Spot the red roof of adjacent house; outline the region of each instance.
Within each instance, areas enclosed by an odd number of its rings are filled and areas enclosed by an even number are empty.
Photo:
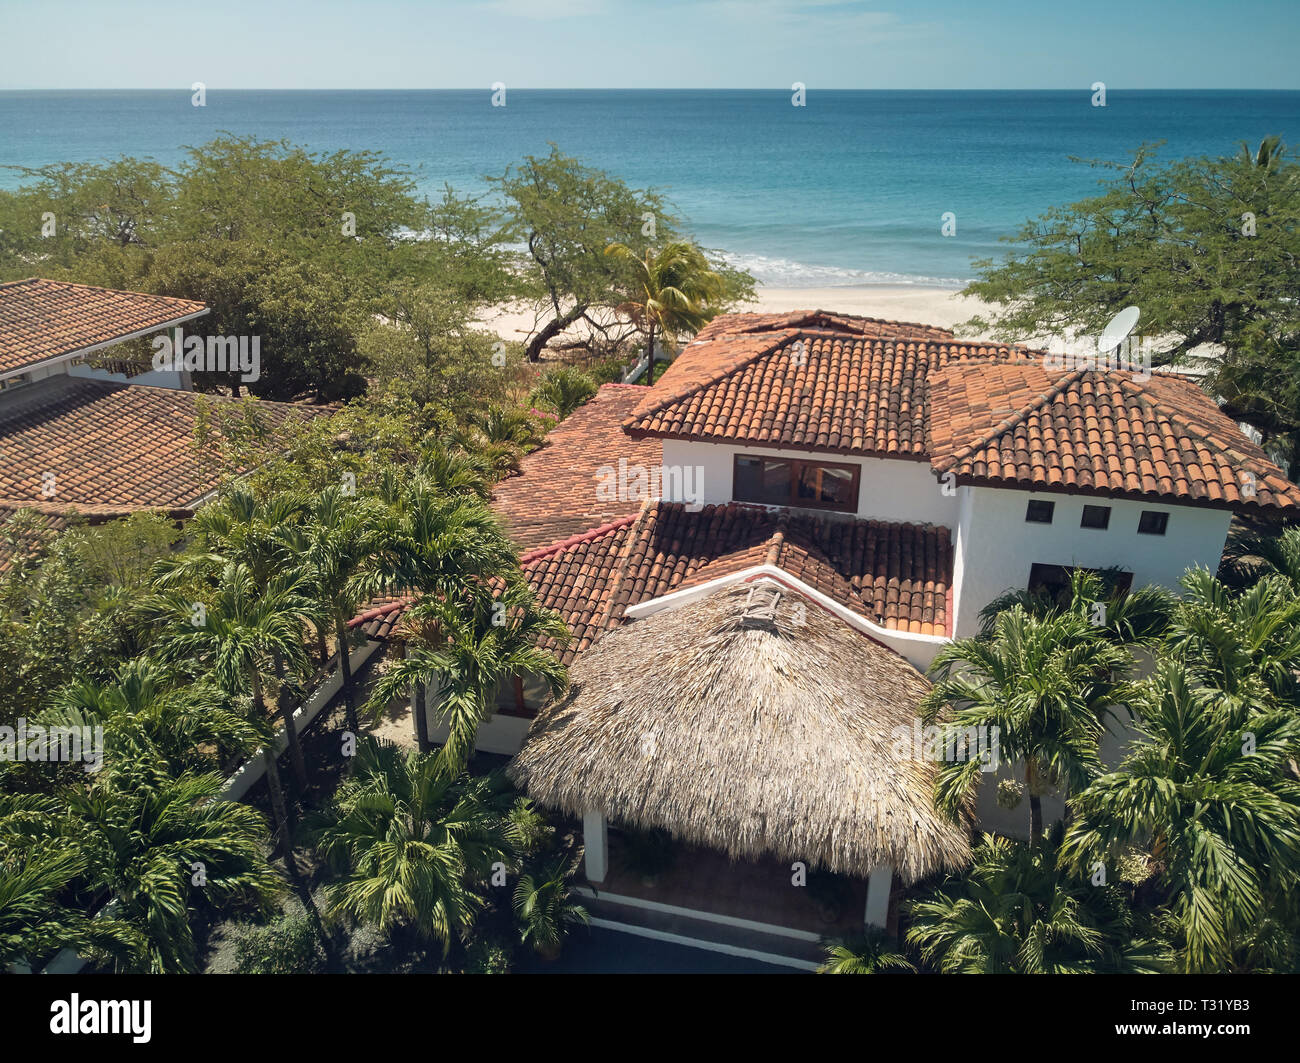
[[[1170,498],[1223,507],[1293,509],[1300,505],[1300,490],[1191,380],[1159,372],[1140,382],[1127,372],[1084,369],[1071,372],[1049,371],[1041,365],[989,365],[974,373],[945,369],[931,375],[929,449],[935,472],[954,472],[959,482],[1047,490],[1065,490],[1141,498]]]
[[[953,364],[971,367],[1003,361],[1027,361],[1036,355],[1024,349],[1001,345],[962,343],[933,329],[934,336],[907,333],[908,326],[882,338],[835,330],[794,329],[720,334],[689,344],[623,424],[636,437],[652,436],[786,448],[808,448],[840,453],[925,458],[926,378],[933,369]]]
[[[178,509],[190,506],[217,486],[217,469],[201,465],[194,449],[194,431],[200,402],[217,409],[238,407],[237,400],[157,387],[135,386],[59,374],[4,395],[0,409],[0,499],[24,504],[32,502],[61,506]],[[312,416],[325,408],[259,401],[255,407],[274,427],[292,416]]]
[[[658,467],[662,462],[662,443],[654,439],[634,440],[622,431],[621,424],[649,389],[642,386],[607,384],[588,402],[551,430],[542,446],[522,459],[521,472],[495,485],[493,508],[504,517],[513,540],[526,551],[592,528],[616,518],[637,513],[644,498],[598,497],[598,470],[605,465],[617,470],[621,458],[631,466]]]
[[[0,285],[0,373],[14,372],[48,360],[166,326],[207,312],[203,303],[136,292],[114,290],[84,285],[33,278]]]

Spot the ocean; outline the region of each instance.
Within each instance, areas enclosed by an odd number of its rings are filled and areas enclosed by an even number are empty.
[[[1300,131],[1300,91],[1108,91],[1105,107],[1092,106],[1092,91],[810,91],[802,108],[784,91],[507,90],[506,107],[492,107],[490,90],[424,91],[227,91],[211,88],[204,107],[193,107],[190,91],[0,91],[0,168],[138,155],[171,164],[221,131],[287,140],[317,150],[370,149],[410,168],[421,187],[435,194],[447,182],[460,192],[485,192],[483,174],[497,174],[526,154],[545,154],[551,145],[637,185],[662,189],[703,244],[722,250],[766,284],[796,287],[875,284],[957,287],[972,275],[971,259],[1003,253],[998,238],[1049,207],[1091,195],[1102,172],[1070,161],[1071,156],[1123,161],[1143,142],[1164,140],[1164,156],[1227,154],[1274,133],[1293,140]],[[15,170],[0,169],[0,188],[22,183]],[[944,235],[944,215],[951,211],[954,233]]]

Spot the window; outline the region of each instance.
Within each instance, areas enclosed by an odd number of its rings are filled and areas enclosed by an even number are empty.
[[[1072,572],[1077,570],[1093,572],[1101,579],[1107,598],[1124,595],[1131,589],[1132,573],[1115,568],[1105,569],[1094,569],[1035,563],[1031,567],[1028,591],[1046,596],[1055,606],[1064,607],[1070,603],[1070,577]]]
[[[854,512],[858,509],[860,466],[810,460],[737,455],[734,463],[733,496],[737,501],[808,508],[821,508]]]
[[[1053,518],[1054,508],[1054,502],[1047,500],[1029,500],[1027,507],[1025,521],[1029,522],[1050,524]]]
[[[1111,508],[1106,506],[1084,505],[1080,527],[1085,528],[1104,529],[1108,528]]]
[[[1169,513],[1158,511],[1142,511],[1137,529],[1139,534],[1162,535],[1166,533]]]
[[[31,374],[25,373],[19,375],[10,377],[0,381],[0,390],[9,390],[13,388],[20,387],[31,383]]]

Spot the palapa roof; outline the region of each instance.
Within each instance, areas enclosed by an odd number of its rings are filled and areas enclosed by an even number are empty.
[[[768,855],[859,877],[886,863],[907,883],[936,871],[960,867],[969,861],[969,823],[953,824],[933,809],[932,797],[937,764],[899,752],[899,727],[911,731],[929,683],[899,655],[866,637],[800,595],[764,581],[721,588],[701,600],[609,631],[573,663],[567,694],[541,711],[507,772],[537,802],[577,815],[591,809],[624,826],[665,829],[683,841],[724,851],[737,860]]]

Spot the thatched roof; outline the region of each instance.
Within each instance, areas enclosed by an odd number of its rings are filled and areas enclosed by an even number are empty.
[[[540,713],[508,772],[537,802],[577,815],[592,809],[628,827],[665,829],[684,841],[725,851],[735,859],[766,855],[860,876],[887,862],[905,882],[970,861],[968,832],[934,811],[931,794],[937,764],[898,751],[898,728],[912,729],[927,681],[901,657],[790,590],[767,582],[723,588],[697,602],[650,616],[607,633],[572,665],[568,693]]]

